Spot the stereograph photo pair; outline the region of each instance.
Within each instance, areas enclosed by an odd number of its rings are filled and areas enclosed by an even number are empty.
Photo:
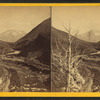
[[[0,92],[99,92],[100,90],[100,17],[99,10],[100,12],[100,7],[94,6],[66,6],[62,7],[58,6],[53,7],[45,6],[1,6],[0,9]]]

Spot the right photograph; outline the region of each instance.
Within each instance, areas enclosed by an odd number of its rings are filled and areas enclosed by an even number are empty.
[[[51,32],[51,45],[52,43],[51,50],[51,61],[52,65],[51,70],[51,88],[52,92],[100,92],[100,7],[94,6],[69,6],[65,6],[61,7],[52,7],[52,20],[51,25],[52,23]]]

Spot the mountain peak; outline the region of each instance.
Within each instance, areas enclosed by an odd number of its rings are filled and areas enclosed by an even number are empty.
[[[23,31],[12,30],[8,30],[0,34],[0,40],[7,42],[14,42],[21,38],[21,37],[25,35],[25,32]]]
[[[78,37],[78,38],[88,42],[96,42],[100,41],[100,34],[99,36],[100,32],[100,31],[96,30],[89,30],[89,31],[83,34],[79,34]]]
[[[51,51],[50,46],[50,42],[51,26],[51,18],[45,20],[44,21],[34,28],[27,34],[23,37],[17,41],[15,43],[15,48],[16,50],[20,50],[21,51],[19,55],[22,56],[26,56],[26,57],[31,53],[33,53],[38,51],[42,54],[39,55],[38,53],[37,58],[38,60],[43,63],[50,65],[50,49]]]
[[[44,37],[48,39],[50,38],[50,32],[51,28],[50,30],[51,24],[51,18],[49,18],[47,19],[42,22],[37,26],[34,28],[27,34],[23,37],[17,41],[16,40],[16,44],[17,44],[22,41],[27,40],[31,41],[35,39],[35,37],[36,39],[39,34],[40,34]]]

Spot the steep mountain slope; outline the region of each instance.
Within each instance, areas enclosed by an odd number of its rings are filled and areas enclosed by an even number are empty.
[[[98,51],[93,47],[96,43],[88,42],[81,40],[73,36],[71,36],[72,40],[71,43],[72,41],[72,53],[75,54],[75,53],[82,54],[82,53],[87,54]],[[61,47],[62,44],[66,49],[68,45],[68,33],[61,31],[52,27],[51,31],[52,35],[52,43],[53,49],[56,49],[57,45],[56,47],[56,43],[58,40],[58,45]]]
[[[46,20],[41,23],[36,27],[33,29],[26,35],[17,41],[16,40],[14,49],[19,50],[21,51],[19,55],[22,56],[28,57],[30,56],[32,57],[33,55],[33,59],[35,57],[37,59],[41,62],[46,64],[50,64],[50,35],[51,31],[50,33],[51,27],[50,29],[51,25],[51,20],[50,18]]]

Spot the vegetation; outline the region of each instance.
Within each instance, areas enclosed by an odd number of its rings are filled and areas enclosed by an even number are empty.
[[[65,28],[67,32],[67,33],[57,30],[53,28],[52,33],[52,68],[52,91],[63,92],[96,92],[100,91],[99,89],[100,85],[98,79],[97,74],[99,74],[99,68],[100,66],[99,64],[100,58],[96,56],[100,54],[95,53],[97,52],[97,50],[94,45],[94,43],[89,43],[89,42],[82,41],[78,39],[74,36],[71,35],[71,29],[69,26],[69,29]],[[56,33],[57,31],[57,35]],[[63,36],[63,40],[62,38]],[[90,44],[90,47],[89,45]]]

